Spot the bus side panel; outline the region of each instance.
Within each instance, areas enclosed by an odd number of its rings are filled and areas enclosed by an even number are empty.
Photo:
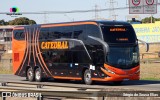
[[[24,59],[25,52],[26,48],[26,42],[25,41],[21,41],[15,40],[13,38],[12,42],[12,46],[13,54],[12,52],[13,64],[13,73],[17,75],[18,75],[19,71],[17,74],[18,69],[20,69],[20,67]]]

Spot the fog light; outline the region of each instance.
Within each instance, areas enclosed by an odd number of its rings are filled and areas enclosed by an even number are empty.
[[[114,72],[106,68],[105,68],[107,72],[111,73],[112,74],[116,74]]]

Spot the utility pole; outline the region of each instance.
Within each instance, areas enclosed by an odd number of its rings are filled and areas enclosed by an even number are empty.
[[[45,14],[44,12],[44,24],[48,23],[47,16],[46,12]]]
[[[98,9],[98,5],[96,3],[95,8],[95,20],[96,20],[99,18],[98,11],[99,13]]]
[[[112,15],[114,19],[115,21],[118,15]]]
[[[109,14],[109,19],[114,20],[116,20],[116,17],[119,16],[115,14],[114,3],[115,5],[116,1],[112,0],[109,1],[110,4],[109,5],[110,9]]]

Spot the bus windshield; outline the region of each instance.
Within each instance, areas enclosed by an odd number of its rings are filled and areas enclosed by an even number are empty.
[[[115,26],[108,26],[102,25],[104,26],[101,26],[103,37],[105,42],[109,43],[107,44],[116,43],[116,44],[119,43],[117,44],[122,43],[135,43],[136,41],[136,36],[133,28],[131,27],[133,26],[119,26],[121,25],[117,26],[119,25]]]
[[[138,65],[139,63],[139,53],[138,46],[133,46],[135,47],[110,47],[110,51],[106,57],[106,63],[108,63],[108,64],[117,68],[125,69],[129,69],[134,67]]]

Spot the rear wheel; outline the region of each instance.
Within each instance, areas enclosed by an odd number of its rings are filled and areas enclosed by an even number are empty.
[[[30,67],[27,71],[27,79],[30,81],[34,81],[34,72],[32,68]]]
[[[83,79],[85,83],[85,84],[89,85],[92,84],[91,75],[91,73],[87,68],[84,73]]]
[[[40,67],[39,69],[38,67],[35,71],[35,79],[37,82],[41,82],[42,80],[42,76]]]
[[[28,75],[26,75],[26,79],[28,82]]]

